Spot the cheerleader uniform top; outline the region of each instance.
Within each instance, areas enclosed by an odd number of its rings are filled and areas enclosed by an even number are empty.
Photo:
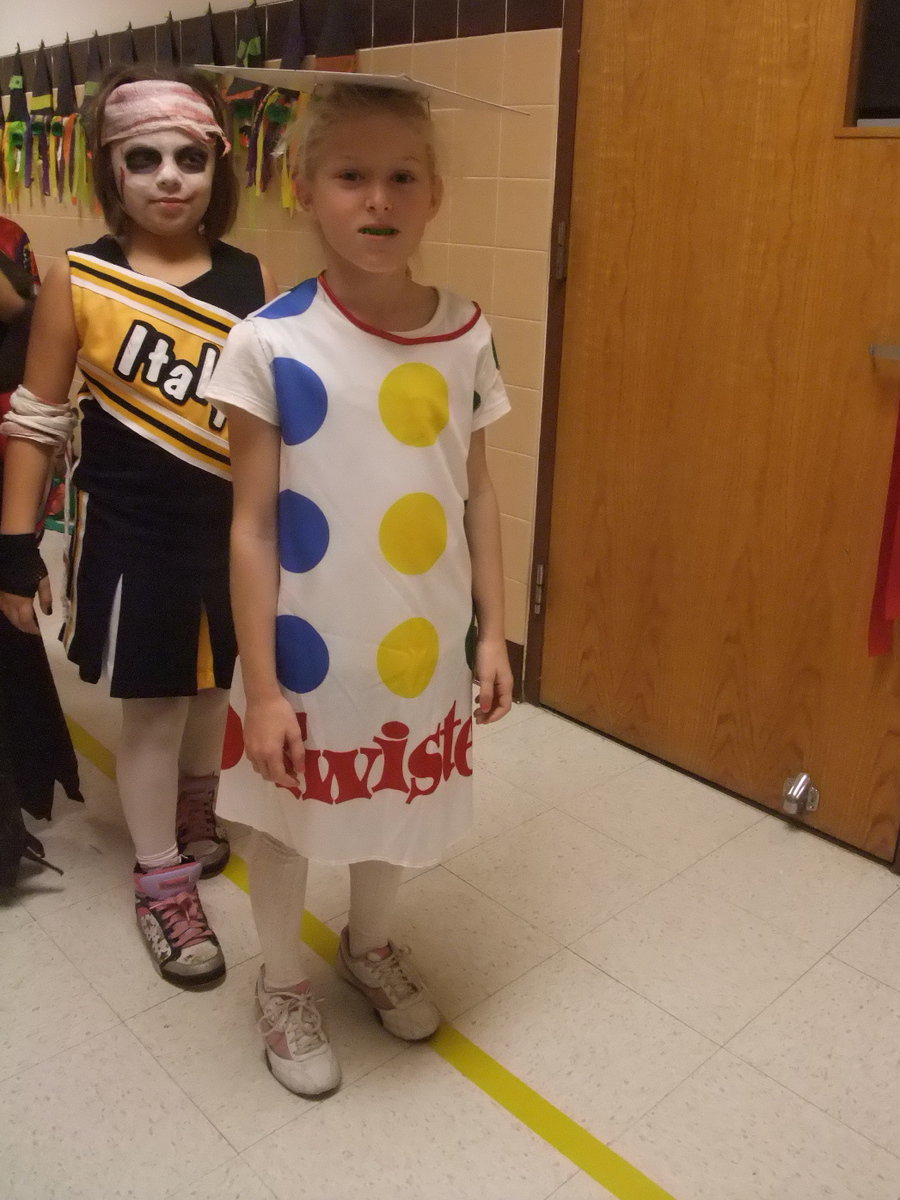
[[[476,304],[441,290],[433,319],[420,330],[394,334],[364,325],[339,304],[322,278],[307,280],[233,329],[208,390],[216,403],[240,408],[281,429],[278,513],[280,576],[275,635],[277,676],[283,693],[294,708],[306,745],[305,778],[289,791],[238,771],[224,772],[217,811],[267,831],[308,856],[336,864],[375,859],[411,866],[430,864],[471,825],[472,673],[465,646],[472,626],[471,566],[463,524],[470,438],[510,408],[494,353],[490,329]]]
[[[149,542],[172,554],[184,549],[193,555],[212,542],[219,551],[230,520],[230,465],[225,418],[205,400],[206,387],[230,327],[264,302],[264,286],[256,257],[220,241],[211,248],[211,269],[179,288],[132,271],[118,242],[107,234],[94,243],[68,251],[74,312],[79,341],[78,364],[84,381],[77,400],[81,409],[81,450],[74,476],[75,486],[121,515],[119,552],[143,551]]]
[[[108,235],[68,253],[82,385],[78,398],[81,413],[80,452],[73,476],[78,497],[68,588],[69,609],[63,639],[69,658],[79,665],[82,678],[95,683],[106,669],[114,697],[192,695],[201,687],[230,685],[235,653],[227,580],[231,498],[230,465],[225,418],[205,399],[208,381],[232,325],[264,302],[264,283],[256,257],[220,241],[211,247],[211,269],[180,287],[132,271],[118,242]]]

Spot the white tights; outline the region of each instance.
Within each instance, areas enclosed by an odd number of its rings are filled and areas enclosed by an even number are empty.
[[[307,974],[301,954],[300,931],[308,873],[308,859],[268,835],[255,831],[249,857],[249,879],[252,908],[265,962],[265,981],[268,988],[287,987],[305,980]],[[388,944],[390,925],[403,868],[386,862],[371,860],[350,864],[350,911],[349,920],[350,952],[355,957]]]
[[[228,692],[223,689],[205,689],[192,697],[172,697],[122,700],[122,724],[117,755],[117,783],[125,819],[134,844],[137,861],[145,868],[168,865],[178,861],[175,827],[179,773],[197,777],[219,772],[228,706]]]

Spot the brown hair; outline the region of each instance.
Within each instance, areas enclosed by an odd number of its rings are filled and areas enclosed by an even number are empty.
[[[408,120],[418,126],[425,139],[427,147],[427,165],[433,182],[438,177],[432,120],[427,98],[419,93],[395,88],[343,82],[319,85],[311,95],[299,123],[299,150],[297,164],[297,175],[309,182],[315,173],[321,148],[327,134],[333,127],[342,121],[375,113],[386,113]]]
[[[123,208],[111,162],[111,145],[100,145],[106,103],[112,92],[123,84],[147,80],[169,80],[184,83],[195,91],[210,107],[217,123],[225,129],[228,123],[226,106],[215,86],[199,72],[176,68],[160,69],[137,65],[116,69],[106,75],[88,112],[88,138],[93,168],[93,187],[111,233],[120,237],[128,232],[129,219]],[[203,219],[202,233],[210,245],[226,234],[234,222],[238,203],[238,184],[229,158],[221,152],[221,143],[214,165],[210,202]]]

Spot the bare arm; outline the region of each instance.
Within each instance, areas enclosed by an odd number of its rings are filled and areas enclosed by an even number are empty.
[[[72,305],[68,265],[51,267],[36,303],[29,342],[24,385],[41,400],[52,405],[68,404],[68,392],[76,362],[78,337]],[[0,529],[1,533],[24,534],[34,530],[54,452],[52,447],[12,436],[7,447],[4,464],[4,483]],[[34,633],[38,632],[31,599],[0,591],[0,609],[19,629]],[[42,611],[50,612],[50,591],[45,579],[39,591]]]
[[[279,579],[279,561],[277,539],[277,504],[281,441],[279,429],[241,410],[228,407],[234,497],[231,539],[231,596],[247,704],[244,738],[247,755],[256,770],[267,779],[288,786],[296,783],[283,764],[287,752],[296,776],[303,772],[303,745],[294,711],[281,692],[277,679],[275,652],[275,625]]]
[[[21,313],[27,306],[29,302],[18,293],[4,273],[0,270],[0,321],[8,322]]]
[[[472,588],[478,627],[475,669],[479,692],[476,720],[480,723],[493,723],[509,711],[512,698],[512,676],[505,642],[503,578],[499,514],[496,498],[487,467],[484,429],[473,433],[467,462],[469,495],[465,518],[465,528],[472,565]]]

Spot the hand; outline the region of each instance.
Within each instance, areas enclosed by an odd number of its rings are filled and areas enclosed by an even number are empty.
[[[500,639],[492,641],[477,641],[475,653],[475,678],[479,688],[475,717],[476,724],[492,723],[499,720],[508,713],[511,707],[513,681],[505,641]]]
[[[0,592],[0,610],[15,627],[22,632],[39,635],[40,631],[34,610],[34,604],[32,598],[12,593]],[[52,614],[52,596],[49,578],[45,576],[38,584],[37,597],[42,612],[46,615]]]
[[[253,768],[265,779],[283,787],[296,787],[303,775],[304,761],[304,744],[295,713],[288,701],[280,695],[264,701],[248,702],[244,725],[245,750]]]

